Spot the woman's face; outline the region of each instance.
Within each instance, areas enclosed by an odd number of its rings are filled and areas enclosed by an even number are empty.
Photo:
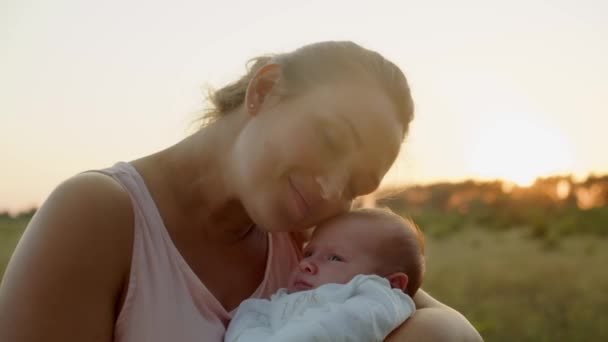
[[[240,200],[253,221],[268,231],[295,231],[309,228],[321,221],[349,209],[352,198],[374,191],[394,161],[399,151],[403,136],[403,125],[392,102],[379,87],[371,81],[321,85],[292,99],[273,102],[269,99],[262,104],[256,114],[251,116],[236,140],[234,152],[235,176],[233,180]]]

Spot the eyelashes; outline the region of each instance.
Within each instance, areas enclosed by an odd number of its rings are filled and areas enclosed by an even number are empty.
[[[321,139],[326,150],[332,154],[332,156],[337,156],[346,151],[345,140],[344,142],[343,138],[336,128],[329,123],[325,122],[326,123],[321,123],[319,128],[321,136]]]
[[[331,254],[327,256],[327,260],[329,261],[336,262],[344,262],[344,258],[336,254]],[[303,255],[304,258],[308,258],[312,256],[313,254],[313,252],[309,250],[304,252]]]
[[[324,128],[322,134],[323,141],[326,148],[334,155],[336,155],[340,153],[340,149],[335,134],[332,130],[328,128]]]
[[[328,258],[329,261],[343,262],[344,261],[340,256],[336,255],[330,255]]]

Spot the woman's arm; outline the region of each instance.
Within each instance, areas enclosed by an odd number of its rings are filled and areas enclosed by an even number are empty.
[[[414,298],[415,303],[418,308],[414,315],[408,319],[405,323],[392,332],[385,341],[391,342],[438,342],[449,341],[478,342],[483,340],[479,334],[471,324],[458,312],[434,299],[424,291],[419,290]]]
[[[0,287],[0,341],[26,342],[35,341],[85,341],[112,342],[115,317],[128,272],[133,232],[133,216],[129,196],[119,185],[107,176],[91,173],[76,176],[59,186],[31,220],[10,261]]]

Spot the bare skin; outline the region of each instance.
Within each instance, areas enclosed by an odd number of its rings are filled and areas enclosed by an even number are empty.
[[[425,342],[449,341],[460,342],[478,342],[483,340],[479,334],[466,319],[466,318],[456,311],[434,299],[428,294],[420,289],[413,298],[417,308],[415,314],[409,318],[406,322],[396,329],[387,337],[385,341],[390,342],[408,341]]]
[[[334,91],[332,98],[324,99],[322,89],[303,97],[288,107],[270,101],[269,93],[277,68],[270,67],[261,71],[248,90],[245,107],[221,120],[213,130],[204,129],[161,152],[132,162],[146,182],[175,245],[198,277],[227,310],[233,309],[253,292],[262,279],[267,250],[266,231],[289,229],[295,235],[314,224],[346,210],[353,197],[373,191],[396,157],[402,136],[391,110],[390,103],[374,87],[346,86]],[[56,188],[29,224],[10,262],[0,288],[0,340],[21,342],[40,341],[112,341],[115,322],[125,296],[133,243],[133,212],[129,196],[115,181],[101,174],[89,173],[75,176]],[[310,149],[310,141],[317,142],[313,119],[289,112],[290,120],[300,124],[288,131],[288,121],[280,122],[290,108],[312,108],[311,103],[323,104],[323,110],[308,115],[319,116],[320,120],[342,110],[334,103],[346,103],[354,106],[347,111],[358,118],[349,123],[368,141],[364,147],[341,146],[339,163],[329,163],[335,156]],[[393,335],[393,341],[417,341],[437,330],[437,326],[450,326],[449,335],[473,335],[474,329],[458,314],[428,297],[416,297],[419,312]],[[343,186],[339,196],[323,198],[313,176],[320,174]],[[286,180],[296,178],[298,188],[306,194],[308,203],[304,209],[295,205],[293,192]],[[370,121],[365,121],[371,110],[381,113]],[[336,126],[339,134],[349,134],[344,126]],[[222,259],[221,269],[210,260]],[[433,341],[455,340],[440,336]],[[272,139],[288,143],[271,145]],[[265,232],[252,226],[254,220]],[[269,155],[278,159],[265,159]]]

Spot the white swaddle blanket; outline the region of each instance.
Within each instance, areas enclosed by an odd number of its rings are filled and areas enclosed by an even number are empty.
[[[395,328],[405,321],[415,310],[415,305],[412,299],[400,290],[391,288],[389,283],[386,279],[373,275],[358,275],[347,284],[327,284],[311,290],[287,294],[286,289],[281,289],[269,299],[249,299],[241,303],[227,330],[224,342],[288,341],[382,341]]]

